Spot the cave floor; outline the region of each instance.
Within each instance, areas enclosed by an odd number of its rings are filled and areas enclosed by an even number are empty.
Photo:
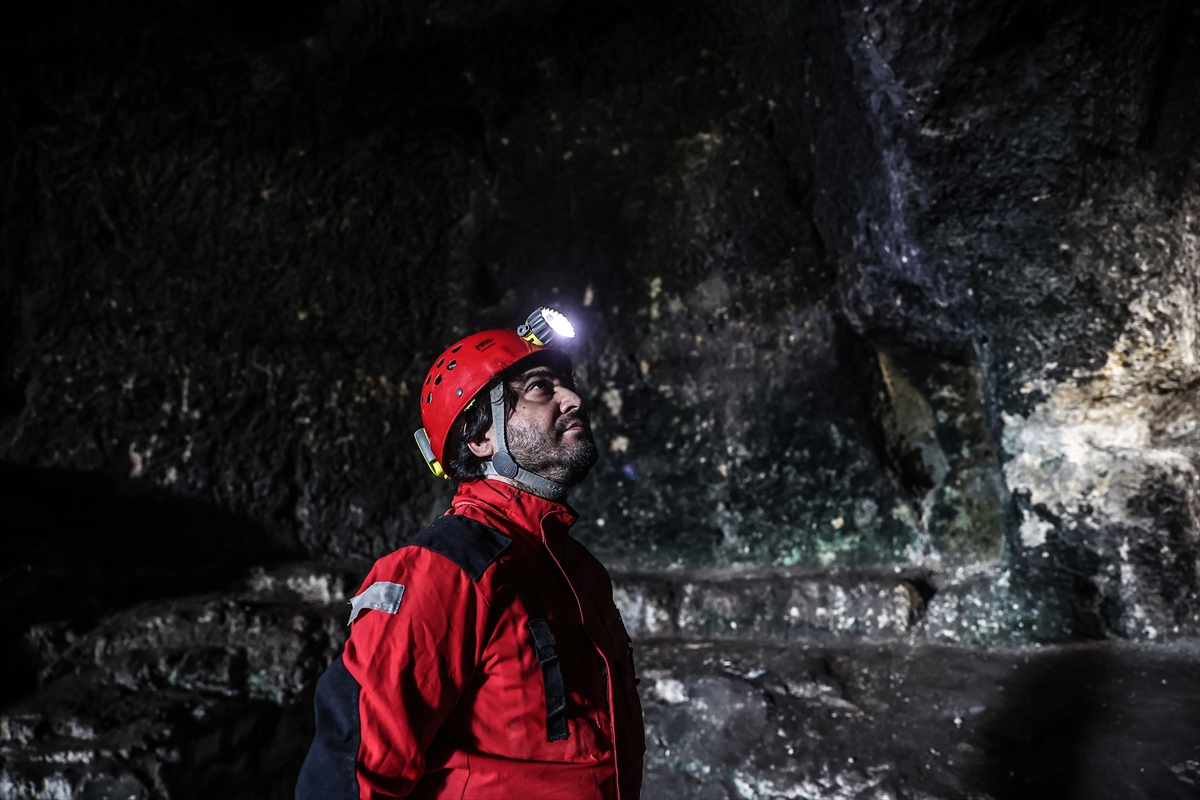
[[[635,652],[648,737],[643,798],[858,800],[1072,800],[1196,799],[1200,790],[1200,638],[1153,644],[1119,640],[1023,648],[964,648],[903,641],[773,642],[731,639],[638,641]],[[141,607],[114,617],[77,641],[58,678],[0,711],[0,798],[269,799],[287,799],[313,733],[311,694],[296,687],[308,686],[342,636],[344,609],[322,593],[311,603],[272,605],[262,588],[238,601],[214,596]]]
[[[1157,645],[1111,641],[1057,646],[981,650],[924,645],[784,646],[748,642],[646,643],[638,648],[647,736],[645,798],[950,798],[1163,799],[1200,797],[1200,640]]]

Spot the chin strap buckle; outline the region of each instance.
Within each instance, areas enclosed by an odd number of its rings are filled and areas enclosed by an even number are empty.
[[[509,453],[505,452],[497,452],[489,463],[496,473],[510,479],[515,479],[522,470]]]

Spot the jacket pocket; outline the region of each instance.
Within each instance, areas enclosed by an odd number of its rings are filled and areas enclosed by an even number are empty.
[[[547,621],[543,619],[530,619],[527,623],[527,627],[531,633],[543,679],[546,708],[546,721],[547,741],[566,740],[570,734],[567,723],[565,689],[560,661],[555,649],[556,641],[550,631]]]

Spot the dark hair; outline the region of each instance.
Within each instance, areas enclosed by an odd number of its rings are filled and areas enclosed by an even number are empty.
[[[443,467],[453,483],[457,484],[484,477],[484,460],[474,455],[468,445],[470,441],[484,435],[492,424],[490,389],[498,382],[504,386],[504,405],[508,416],[515,410],[517,395],[509,383],[525,371],[544,364],[550,365],[562,371],[570,387],[574,388],[574,378],[570,360],[562,353],[552,350],[545,350],[521,360],[507,368],[476,394],[472,401],[451,426],[444,449]]]
[[[469,448],[468,442],[484,435],[492,424],[492,414],[490,398],[490,390],[493,382],[478,392],[472,401],[451,426],[444,449],[445,457],[443,467],[452,481],[456,484],[482,477],[484,460],[475,455]],[[502,375],[499,379],[504,386],[506,411],[515,408],[516,393]]]

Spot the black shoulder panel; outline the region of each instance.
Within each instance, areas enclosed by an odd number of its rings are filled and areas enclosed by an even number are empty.
[[[475,521],[456,515],[442,516],[422,530],[405,545],[423,547],[444,556],[456,564],[474,581],[478,581],[487,569],[511,543],[511,539]]]

